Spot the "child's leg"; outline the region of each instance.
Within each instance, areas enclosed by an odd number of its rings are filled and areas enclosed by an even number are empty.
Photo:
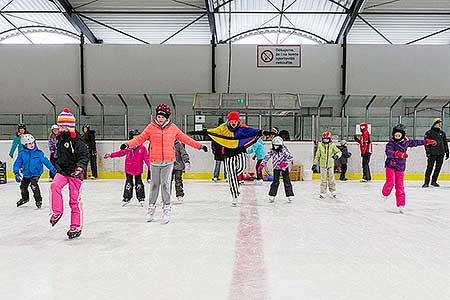
[[[137,199],[142,202],[145,198],[145,188],[142,179],[142,174],[137,174],[139,175],[135,175],[135,187]]]
[[[21,196],[22,200],[24,200],[28,201],[29,199],[29,193],[28,188],[31,182],[31,178],[22,178],[21,185],[20,183]]]
[[[40,190],[38,183],[40,177],[36,176],[31,178],[31,183],[30,181],[32,192],[33,190],[33,195],[36,203],[40,202],[41,204],[42,202],[42,198]]]
[[[395,174],[395,179],[396,197],[397,207],[401,206],[405,206],[405,200],[404,181],[404,172],[396,171]]]
[[[70,195],[69,205],[71,209],[71,227],[82,228],[83,224],[83,205],[81,199],[81,189],[82,181],[77,178],[68,177],[69,189],[69,197]]]
[[[62,214],[64,209],[62,191],[63,187],[68,184],[68,176],[64,176],[58,173],[57,173],[54,178],[50,187],[50,188],[51,209],[53,214]]]
[[[347,166],[347,164],[342,164],[341,166],[341,170],[340,179],[342,180],[346,178]]]
[[[261,180],[263,179],[262,172],[263,171],[259,172],[258,173],[258,168],[260,165],[262,161],[262,159],[258,159],[256,164],[257,176],[257,180]]]
[[[320,193],[322,194],[326,193],[327,185],[327,169],[325,168],[320,168],[320,177],[321,181],[320,188]]]
[[[271,184],[269,192],[269,196],[275,197],[277,194],[278,189],[279,185],[280,176],[281,170],[277,169],[274,169],[273,172],[273,181]]]
[[[175,183],[176,197],[184,197],[183,181],[182,178],[183,171],[179,170],[175,170],[173,171],[174,175]]]
[[[328,168],[327,171],[327,176],[328,186],[331,193],[332,191],[332,193],[336,191],[336,185],[334,173],[334,168]]]
[[[285,193],[286,197],[289,197],[294,196],[292,185],[289,176],[289,170],[287,169],[283,171],[282,172],[283,180]]]
[[[229,186],[232,197],[233,198],[237,198],[239,195],[239,188],[237,176],[238,176],[236,168],[236,162],[237,158],[235,155],[234,157],[226,158],[224,162],[225,166],[226,174],[227,172]]]
[[[127,173],[126,176],[126,180],[124,188],[123,197],[123,199],[128,200],[130,200],[133,196],[133,177],[132,175]]]
[[[382,192],[383,196],[389,196],[394,186],[395,182],[395,170],[391,168],[386,168],[386,181],[383,187]]]
[[[149,202],[150,206],[155,205],[158,197],[161,183],[161,167],[151,165],[151,171],[152,179],[150,187],[150,195]]]
[[[171,164],[163,167],[161,167],[160,179],[161,183],[161,189],[163,204],[166,205],[170,205],[171,187],[171,178],[174,164],[172,162]]]

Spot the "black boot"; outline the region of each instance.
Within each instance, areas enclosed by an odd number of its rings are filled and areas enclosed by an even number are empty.
[[[42,200],[36,200],[36,206],[39,210],[41,208],[42,204]]]
[[[429,186],[429,184],[427,183],[425,183],[421,186],[424,188],[428,188]]]
[[[431,185],[435,187],[440,187],[440,185],[436,182],[432,182]]]
[[[16,203],[17,205],[17,207],[19,207],[24,204],[30,201],[29,200],[29,199],[24,200],[26,199],[21,199]]]

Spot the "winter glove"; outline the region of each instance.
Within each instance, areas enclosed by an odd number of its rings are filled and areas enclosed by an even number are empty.
[[[124,143],[124,145],[123,143],[120,147],[121,150],[124,150],[128,148],[128,145]]]
[[[107,153],[104,155],[104,159],[106,159],[111,158],[111,154]]]
[[[77,167],[70,175],[71,175],[71,177],[77,178],[81,180],[84,180],[84,171],[81,167]]]
[[[191,167],[191,166],[190,162],[186,162],[184,165],[185,167],[185,171],[189,171]]]
[[[394,151],[396,152],[394,154],[395,158],[404,158],[404,159],[408,158],[409,155],[406,153],[398,151]]]
[[[318,172],[317,165],[314,164],[314,166],[313,164],[311,170],[314,172]]]
[[[288,163],[286,162],[281,162],[279,165],[279,166],[282,170],[286,170],[288,166]]]
[[[449,158],[449,153],[448,151],[445,155],[445,160],[448,160]]]
[[[258,167],[257,172],[260,173],[262,172],[264,168],[264,164],[261,163]]]
[[[207,146],[202,144],[200,150],[203,150],[204,152],[208,152],[208,150]]]
[[[435,145],[438,143],[434,140],[430,139],[426,139],[426,141],[425,139],[426,145]]]
[[[15,179],[17,183],[20,183],[22,180],[22,176],[18,173],[15,174]]]
[[[339,156],[336,154],[335,154],[331,157],[335,160],[339,159]]]

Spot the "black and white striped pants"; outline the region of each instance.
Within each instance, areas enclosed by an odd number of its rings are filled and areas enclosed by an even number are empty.
[[[246,168],[247,161],[245,153],[239,153],[239,154],[225,159],[224,163],[226,171],[228,175],[228,182],[230,187],[230,191],[233,198],[237,198],[239,195],[239,187],[238,176],[243,173]]]

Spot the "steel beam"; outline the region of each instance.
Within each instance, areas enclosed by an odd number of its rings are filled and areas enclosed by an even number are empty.
[[[363,7],[365,0],[354,0],[348,12],[349,13],[346,18],[342,26],[336,39],[336,43],[337,43],[341,44],[343,41],[345,36],[347,36],[351,29],[359,13],[359,12]]]
[[[59,4],[63,9],[62,13],[71,24],[81,33],[92,43],[102,43],[102,41],[96,38],[92,31],[89,28],[84,22],[73,8],[69,1],[67,0],[56,0],[56,2],[52,1],[50,2],[54,2],[57,7],[56,3],[60,3]]]

